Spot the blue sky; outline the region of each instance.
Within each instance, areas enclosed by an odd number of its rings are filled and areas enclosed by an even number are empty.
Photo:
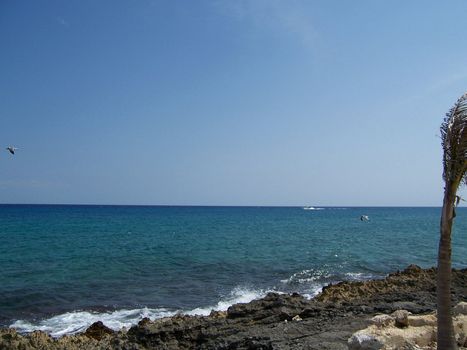
[[[1,148],[11,144],[21,148],[13,158],[5,150],[0,153],[0,203],[172,204],[211,205],[441,205],[442,189],[439,126],[446,112],[467,88],[467,48],[465,40],[467,1],[297,1],[293,0],[129,1],[5,1],[0,2],[0,92]]]

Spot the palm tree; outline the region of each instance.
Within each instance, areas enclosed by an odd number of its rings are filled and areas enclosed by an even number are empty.
[[[457,192],[459,185],[467,183],[467,93],[460,97],[454,106],[447,114],[441,126],[441,133],[443,152],[443,177],[445,184],[443,206],[441,215],[440,232],[440,238],[438,256],[437,291],[437,317],[438,319],[437,350],[448,350],[457,349],[454,333],[451,311],[451,233],[453,221],[456,215],[455,208],[461,198],[457,196]]]

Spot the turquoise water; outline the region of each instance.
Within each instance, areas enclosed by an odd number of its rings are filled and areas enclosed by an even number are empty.
[[[272,290],[286,292],[296,291],[313,297],[325,283],[347,280],[379,277],[413,263],[427,268],[436,264],[440,208],[322,208],[318,210],[306,210],[296,207],[168,207],[146,206],[18,206],[2,205],[0,212],[0,325],[13,325],[23,331],[42,329],[57,335],[78,332],[99,318],[113,328],[129,326],[145,316],[156,318],[182,311],[187,313],[206,314],[212,309],[225,309],[234,302],[248,301]],[[453,238],[453,266],[467,268],[467,209],[459,208]],[[359,220],[362,213],[370,217],[369,223]]]

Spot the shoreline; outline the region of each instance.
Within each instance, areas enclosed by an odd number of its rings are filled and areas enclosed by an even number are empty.
[[[202,306],[195,306],[183,309],[160,306],[142,306],[130,307],[126,306],[109,308],[105,307],[81,308],[70,310],[61,310],[55,313],[51,312],[42,317],[18,318],[13,318],[6,322],[0,323],[0,328],[13,328],[23,335],[39,330],[50,335],[54,338],[82,333],[94,323],[100,321],[115,332],[124,328],[128,329],[135,325],[146,316],[152,320],[170,317],[177,315],[202,316],[209,316],[211,311],[227,311],[228,307],[240,303],[248,303],[255,300],[264,298],[269,293],[285,294],[298,293],[308,299],[315,298],[325,286],[331,283],[335,284],[341,281],[364,281],[374,279],[382,279],[388,276],[383,274],[357,273],[343,273],[340,280],[336,278],[329,278],[330,282],[315,285],[312,289],[306,291],[290,290],[281,290],[275,286],[271,288],[256,288],[249,286],[238,286],[211,303],[206,303]],[[281,284],[287,285],[296,278],[299,280],[300,276],[305,270],[292,275],[286,279],[280,280]]]
[[[343,282],[326,286],[320,294],[311,300],[299,294],[283,294],[269,293],[263,298],[230,306],[227,311],[214,311],[208,316],[177,315],[152,321],[146,318],[127,330],[113,331],[100,322],[96,322],[83,333],[53,338],[40,330],[22,336],[13,329],[0,329],[0,348],[13,349],[194,349],[347,349],[347,340],[354,332],[367,327],[371,318],[378,313],[390,313],[403,308],[413,314],[426,314],[436,309],[436,272],[435,268],[423,269],[412,264],[404,270],[390,274],[384,279],[363,281]],[[462,301],[467,301],[467,269],[453,270],[452,290],[453,304]]]

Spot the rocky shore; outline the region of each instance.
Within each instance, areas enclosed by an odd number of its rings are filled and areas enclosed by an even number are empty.
[[[139,349],[305,349],[336,350],[348,348],[348,339],[357,331],[368,327],[373,316],[380,313],[389,314],[402,309],[415,315],[431,313],[436,308],[436,269],[423,269],[412,265],[403,271],[394,273],[381,280],[358,282],[343,282],[325,287],[321,294],[311,301],[297,294],[285,295],[270,293],[264,298],[245,304],[232,305],[226,312],[212,312],[210,316],[189,316],[181,315],[152,321],[146,318],[128,330],[114,332],[98,321],[81,334],[54,339],[42,332],[37,331],[27,335],[21,335],[12,329],[0,329],[0,349]],[[452,282],[452,303],[467,301],[467,269],[453,271]]]

